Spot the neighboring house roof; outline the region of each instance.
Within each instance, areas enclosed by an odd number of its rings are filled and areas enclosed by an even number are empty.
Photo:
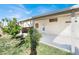
[[[21,21],[22,22],[24,22],[30,20],[39,18],[48,16],[55,15],[64,14],[74,12],[79,11],[79,5],[76,5],[72,6],[68,8],[62,9],[64,10],[59,10],[54,12],[50,11],[52,12],[50,13],[45,14],[32,17],[32,18]]]

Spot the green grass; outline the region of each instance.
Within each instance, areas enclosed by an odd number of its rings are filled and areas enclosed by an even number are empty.
[[[11,39],[11,36],[5,35],[2,37],[0,37],[0,55],[28,55],[30,53],[30,49],[26,47],[29,47],[25,44],[24,44],[19,48],[14,46],[19,43],[19,40],[15,39]],[[38,55],[70,55],[71,53],[66,52],[53,47],[43,44],[41,44],[41,42],[37,48]]]
[[[71,55],[71,53],[64,51],[54,47],[49,46],[44,44],[40,44],[37,49],[38,53],[38,55]]]

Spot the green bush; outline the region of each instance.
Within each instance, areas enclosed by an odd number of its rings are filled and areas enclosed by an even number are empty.
[[[21,29],[21,25],[20,27],[17,23],[17,19],[15,18],[11,19],[13,20],[8,20],[7,23],[7,25],[2,28],[4,29],[2,29],[4,33],[9,33],[7,34],[14,36],[12,37],[16,37],[16,36],[19,32]]]

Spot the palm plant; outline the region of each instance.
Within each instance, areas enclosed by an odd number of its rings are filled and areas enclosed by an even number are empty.
[[[29,30],[28,34],[26,38],[27,39],[29,44],[30,44],[30,51],[31,49],[30,55],[37,55],[37,50],[36,49],[39,44],[39,42],[41,35],[37,30],[32,27],[29,29]]]

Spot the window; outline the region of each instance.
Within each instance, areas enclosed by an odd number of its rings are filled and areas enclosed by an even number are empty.
[[[71,21],[66,21],[66,23],[71,23]]]
[[[54,19],[49,19],[49,22],[57,22],[57,18],[52,18]]]
[[[39,28],[39,24],[37,22],[35,25],[36,28]]]

